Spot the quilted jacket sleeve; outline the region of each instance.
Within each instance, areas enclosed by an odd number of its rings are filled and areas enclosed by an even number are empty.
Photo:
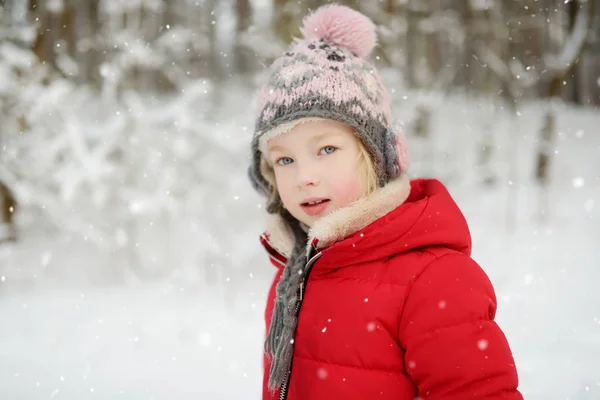
[[[405,350],[405,364],[407,372],[417,386],[419,399],[430,400],[459,400],[472,399],[521,400],[522,396],[517,389],[518,379],[515,364],[507,341],[501,329],[494,320],[496,309],[496,299],[492,285],[485,273],[475,261],[463,254],[457,253],[442,256],[428,266],[413,283],[405,303],[399,330],[400,341]]]

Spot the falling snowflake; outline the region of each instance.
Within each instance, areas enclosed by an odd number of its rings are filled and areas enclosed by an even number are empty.
[[[477,343],[478,348],[482,351],[486,350],[488,347],[488,341],[484,339],[480,339]]]
[[[594,199],[588,199],[585,203],[584,208],[586,212],[592,212],[594,208],[595,204],[595,203]]]
[[[578,188],[579,188],[583,187],[585,182],[583,177],[577,177],[573,179],[572,183],[573,187]]]
[[[323,380],[327,378],[328,374],[327,370],[323,368],[318,368],[317,370],[317,374],[318,378],[323,379]]]
[[[45,252],[42,256],[41,262],[42,266],[46,267],[49,263],[52,256],[53,255],[49,252]]]
[[[204,346],[209,346],[211,343],[211,335],[208,333],[201,333],[200,336],[200,344]]]

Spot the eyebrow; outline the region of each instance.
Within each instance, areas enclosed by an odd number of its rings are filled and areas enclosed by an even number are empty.
[[[341,136],[341,133],[336,131],[327,131],[327,132],[317,135],[310,139],[311,142],[317,142],[324,139],[325,138],[331,136]],[[282,152],[286,150],[283,146],[275,145],[268,148],[268,152],[278,151],[282,151]]]
[[[341,133],[336,131],[328,131],[326,132],[315,136],[310,140],[313,142],[317,142],[323,139],[324,138],[331,136],[341,136]]]
[[[269,147],[268,150],[269,153],[275,151],[282,151],[286,150],[281,146],[275,145]]]

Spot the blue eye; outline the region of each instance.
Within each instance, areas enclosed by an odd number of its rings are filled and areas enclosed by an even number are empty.
[[[277,160],[277,164],[282,165],[287,165],[293,162],[293,160],[289,157],[284,157]]]
[[[328,154],[330,154],[337,150],[336,147],[332,146],[326,146],[321,149],[321,153]]]

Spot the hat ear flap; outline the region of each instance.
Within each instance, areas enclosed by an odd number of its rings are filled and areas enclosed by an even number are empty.
[[[255,166],[251,165],[247,170],[247,173],[250,179],[250,181],[253,187],[258,193],[262,198],[268,199],[270,193],[268,183],[256,170]]]
[[[248,168],[248,173],[251,183],[256,191],[264,198],[267,200],[266,209],[267,212],[273,214],[281,213],[285,208],[281,199],[278,193],[274,188],[275,182],[275,178],[273,174],[268,173],[268,162],[262,157],[260,152],[257,152],[257,159],[255,159],[255,163]]]
[[[391,180],[407,172],[410,167],[410,163],[408,151],[408,147],[404,131],[399,123],[395,123],[386,130],[384,141],[384,152],[386,172]]]

